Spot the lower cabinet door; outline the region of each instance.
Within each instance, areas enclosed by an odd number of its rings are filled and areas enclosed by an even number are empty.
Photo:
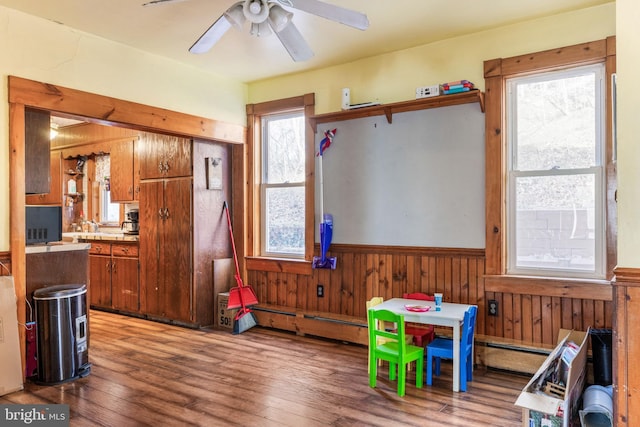
[[[138,258],[112,257],[112,303],[114,309],[132,312],[139,312],[139,289],[138,266],[139,263]]]
[[[111,256],[95,255],[89,255],[90,270],[90,280],[89,291],[90,305],[96,307],[107,308],[111,308],[112,303],[111,292]]]

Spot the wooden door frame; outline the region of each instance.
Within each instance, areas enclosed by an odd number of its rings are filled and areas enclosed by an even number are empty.
[[[48,110],[57,115],[79,118],[91,122],[104,125],[114,125],[139,130],[234,144],[244,144],[246,140],[246,130],[244,126],[186,114],[50,84],[9,76],[8,81],[9,121],[9,180],[10,192],[9,196],[11,265],[17,299],[24,302],[26,295],[25,214],[25,107]],[[25,358],[25,330],[20,328],[20,347],[24,376]],[[26,304],[18,303],[18,324],[26,324]],[[233,169],[232,173],[237,183],[242,183],[242,170]],[[232,194],[242,194],[244,190],[237,187]],[[240,216],[234,220],[239,224],[243,220]],[[232,212],[243,212],[239,207]],[[235,202],[242,203],[242,196]]]

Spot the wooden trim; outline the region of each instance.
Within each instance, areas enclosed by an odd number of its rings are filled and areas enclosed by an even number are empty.
[[[487,111],[485,115],[485,219],[486,225],[485,232],[486,270],[487,274],[502,274],[505,270],[505,237],[503,230],[506,222],[505,218],[506,206],[506,191],[504,187],[505,171],[505,147],[503,131],[504,127],[504,85],[501,75],[485,79],[485,97],[487,104]],[[485,61],[485,68],[498,66],[499,59],[490,64]]]
[[[606,206],[606,222],[607,232],[605,237],[606,241],[606,265],[607,279],[612,279],[614,275],[613,271],[617,264],[617,245],[618,223],[616,193],[617,191],[617,163],[613,161],[614,157],[613,151],[614,147],[612,130],[610,126],[607,126],[608,130],[605,134],[605,165],[606,183],[605,194]],[[616,72],[616,49],[615,36],[606,38],[606,49],[605,72],[606,76],[610,76]],[[606,78],[605,86],[606,88],[606,124],[613,124],[613,119],[612,82],[611,78]]]
[[[381,254],[411,256],[434,256],[471,257],[484,258],[484,249],[416,247],[363,245],[333,244],[331,248],[331,255],[356,252],[362,254]],[[312,275],[312,268],[309,260],[297,260],[277,258],[247,257],[245,260],[247,270],[256,271],[288,273],[303,275]],[[315,245],[315,251],[319,253],[319,245]]]
[[[613,301],[613,290],[610,282],[606,281],[587,280],[556,278],[548,278],[517,276],[511,276],[499,275],[495,276],[487,275],[485,278],[485,291],[489,292],[556,297],[563,297],[605,301]]]
[[[582,63],[593,63],[602,61],[607,55],[607,39],[594,41],[533,53],[516,56],[508,58],[503,58],[501,64],[501,70],[502,76],[508,76],[517,74],[537,72],[569,66],[573,66]]]
[[[312,267],[310,261],[294,260],[274,258],[248,257],[245,259],[246,265],[246,269],[249,270],[272,272],[292,273],[293,274],[307,275],[311,274]]]
[[[49,110],[53,112],[79,116],[99,124],[114,125],[156,132],[161,131],[173,134],[223,142],[243,144],[245,140],[245,130],[243,126],[172,111],[100,95],[85,92],[56,85],[29,80],[9,75],[9,102]]]
[[[640,268],[625,268],[619,267],[614,270],[615,278],[613,282],[614,285],[635,286],[640,286]]]
[[[196,137],[202,139],[241,144],[245,142],[245,127],[175,112],[94,94],[24,79],[9,75],[9,162],[10,244],[12,269],[18,301],[24,301],[26,293],[25,218],[25,158],[24,154],[25,122],[24,111],[26,106],[53,111],[59,115],[87,119],[93,123],[112,125],[128,128],[166,134]],[[24,324],[26,317],[26,308],[24,304],[18,304],[18,322]],[[20,328],[20,339],[23,364],[24,364],[25,330]],[[242,187],[242,180],[233,185]]]
[[[305,212],[307,212],[305,219],[305,255],[304,260],[311,261],[313,257],[314,244],[315,238],[315,179],[316,175],[315,170],[315,133],[312,128],[309,120],[305,120],[305,168],[306,172],[305,187]],[[304,111],[305,117],[309,117],[315,114],[315,94],[311,93],[304,96]]]
[[[261,117],[268,114],[273,114],[303,109],[305,117],[313,116],[315,109],[315,94],[309,93],[304,95],[260,103],[247,105],[247,145],[245,178],[247,193],[244,207],[245,241],[245,248],[244,257],[257,257],[261,248],[260,209],[261,145]],[[305,249],[304,262],[310,262],[313,256],[313,249],[315,234],[314,220],[315,158],[315,137],[307,121],[305,125],[305,166],[306,170],[305,183]],[[305,266],[297,261],[292,262],[280,259],[255,258],[251,261],[247,259],[247,269],[260,269],[256,266],[263,265],[267,271],[275,271],[294,272],[300,274],[309,274],[310,267]]]
[[[9,104],[9,153],[10,157],[9,162],[9,188],[10,224],[10,244],[12,272],[16,294],[18,323],[25,324],[26,320],[26,291],[25,214],[25,106],[21,104]],[[24,328],[19,328],[20,347],[22,363],[22,372],[25,372],[26,355],[25,354],[26,332]]]
[[[449,95],[444,95],[433,97],[387,104],[327,113],[309,117],[309,121],[314,133],[317,132],[317,125],[323,123],[384,115],[386,116],[388,123],[392,124],[392,118],[393,114],[435,108],[478,102],[483,113],[485,105],[484,98],[484,94],[478,90]]]
[[[259,115],[257,116],[271,114],[275,112],[286,112],[300,109],[314,102],[314,98],[307,98],[310,96],[314,97],[312,93],[298,96],[259,103],[251,104],[246,105],[247,114]]]
[[[331,253],[337,253],[354,252],[364,254],[372,253],[379,254],[393,254],[404,255],[427,256],[448,256],[477,257],[482,258],[485,254],[485,249],[463,248],[433,247],[394,246],[372,245],[336,244],[331,244]]]

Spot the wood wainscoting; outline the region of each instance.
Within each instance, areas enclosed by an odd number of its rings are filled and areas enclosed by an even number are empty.
[[[614,426],[636,426],[640,421],[640,404],[631,405],[632,400],[637,402],[637,394],[640,389],[640,370],[635,369],[634,365],[640,355],[640,342],[637,332],[640,327],[640,268],[615,268],[616,279],[613,284],[616,305],[615,316],[615,327],[613,331],[613,363],[614,407]]]
[[[401,297],[404,292],[443,292],[445,301],[478,305],[479,311],[476,333],[479,339],[477,361],[484,365],[525,372],[535,372],[546,351],[554,347],[560,329],[585,330],[589,327],[611,328],[613,321],[612,292],[610,283],[603,281],[573,281],[536,278],[485,276],[484,249],[365,246],[333,244],[329,255],[337,257],[337,270],[316,269],[309,274],[259,270],[248,265],[247,282],[256,291],[260,304],[257,315],[259,322],[273,327],[348,341],[366,343],[366,332],[356,328],[366,328],[366,301],[377,295],[384,298]],[[489,316],[487,307],[488,300],[498,301],[498,316]],[[329,320],[334,323],[312,326],[314,320]],[[324,285],[324,297],[317,297],[317,285]],[[527,358],[526,354],[533,354],[531,362],[520,363]],[[522,357],[513,358],[513,351],[521,351]],[[348,325],[354,326],[352,332],[345,331]]]

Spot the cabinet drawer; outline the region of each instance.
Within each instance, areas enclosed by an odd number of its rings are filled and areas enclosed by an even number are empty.
[[[112,256],[134,257],[138,257],[138,244],[119,244],[121,243],[115,244],[115,242],[112,246]]]
[[[111,249],[111,245],[110,243],[98,242],[93,242],[92,241],[91,246],[89,253],[91,254],[95,254],[110,255]]]

